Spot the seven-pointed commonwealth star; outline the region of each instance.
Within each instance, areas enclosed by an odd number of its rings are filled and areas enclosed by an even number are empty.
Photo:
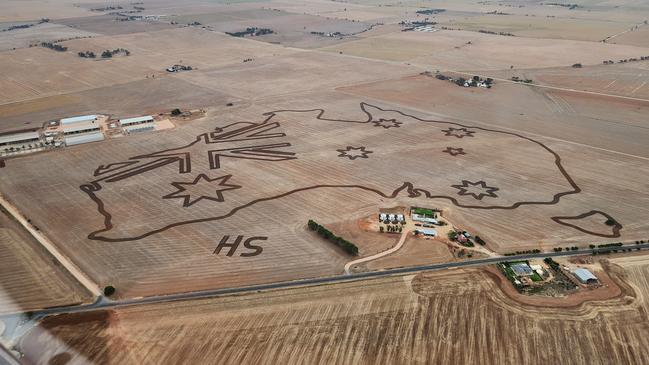
[[[396,121],[396,119],[387,119],[381,118],[378,120],[372,121],[375,127],[383,127],[384,129],[395,128],[399,128],[401,124],[404,124],[401,122]]]
[[[498,197],[494,192],[500,190],[495,187],[488,187],[484,181],[471,182],[466,180],[462,180],[462,185],[453,185],[451,186],[459,190],[458,195],[464,196],[469,195],[474,197],[475,199],[480,200],[485,196],[490,197]]]
[[[468,130],[467,128],[457,128],[449,127],[448,129],[444,130],[441,132],[445,132],[445,136],[454,136],[458,138],[468,137],[472,137],[475,132],[475,131]]]
[[[222,192],[225,191],[241,188],[241,186],[226,183],[231,177],[233,175],[227,175],[211,179],[204,174],[199,174],[194,180],[193,182],[172,182],[171,184],[179,190],[163,197],[164,199],[177,198],[184,198],[183,207],[188,207],[203,199],[207,199],[223,203],[224,199]]]
[[[373,153],[373,151],[367,151],[366,152],[365,147],[357,147],[347,146],[346,149],[338,149],[337,152],[341,153],[337,156],[339,157],[347,157],[351,160],[355,160],[357,158],[369,158],[368,154]]]
[[[443,151],[444,153],[448,153],[452,156],[463,155],[467,154],[464,152],[463,148],[448,147],[444,150]]]

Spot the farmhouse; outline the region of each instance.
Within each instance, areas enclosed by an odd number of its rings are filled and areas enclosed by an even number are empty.
[[[129,133],[136,132],[149,131],[155,128],[154,122],[154,118],[149,115],[147,116],[136,117],[130,118],[120,119],[119,122],[120,125],[124,131]]]
[[[518,263],[510,266],[510,267],[515,274],[520,277],[521,276],[531,276],[533,272],[532,268],[527,264],[525,263]]]
[[[585,284],[596,284],[598,281],[597,277],[588,270],[584,268],[579,268],[573,271],[574,275],[580,283]]]

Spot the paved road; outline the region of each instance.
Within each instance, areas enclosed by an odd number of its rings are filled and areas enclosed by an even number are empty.
[[[35,319],[57,314],[82,312],[103,309],[111,309],[128,306],[161,303],[194,299],[217,297],[225,295],[238,294],[277,289],[352,281],[356,280],[383,277],[393,275],[401,275],[427,271],[466,267],[490,265],[505,261],[539,259],[548,257],[574,256],[591,254],[598,249],[580,249],[582,250],[545,253],[530,254],[502,257],[494,257],[457,262],[425,265],[392,269],[319,278],[306,279],[291,281],[232,288],[208,290],[193,292],[128,299],[113,301],[100,296],[94,304],[51,308],[32,312]],[[649,243],[639,244],[640,245],[631,244],[623,246],[623,248],[634,248],[649,249]]]

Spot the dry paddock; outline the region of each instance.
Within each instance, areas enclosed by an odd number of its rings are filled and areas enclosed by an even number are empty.
[[[5,211],[0,209],[0,266],[2,274],[0,278],[0,314],[29,311],[49,307],[76,304],[93,300],[91,295],[48,254],[17,222],[5,215]]]
[[[27,363],[45,363],[53,359],[67,359],[69,364],[80,364],[88,361],[105,364],[143,364],[180,363],[192,358],[193,364],[210,364],[216,359],[223,364],[257,363],[261,364],[334,363],[398,363],[493,364],[514,363],[537,364],[557,363],[568,364],[643,364],[649,361],[645,348],[649,343],[646,335],[649,325],[646,317],[649,268],[645,257],[615,260],[610,273],[622,291],[621,295],[609,299],[590,301],[568,308],[523,306],[499,288],[503,280],[478,269],[419,274],[415,276],[397,277],[179,303],[141,306],[110,311],[53,317],[27,335],[20,344]]]

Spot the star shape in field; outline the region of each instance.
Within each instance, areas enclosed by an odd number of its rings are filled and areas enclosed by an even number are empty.
[[[339,157],[347,157],[351,160],[355,160],[357,158],[369,158],[368,154],[373,153],[373,151],[369,151],[364,147],[357,147],[347,146],[346,149],[338,149],[337,152],[341,153],[337,156]]]
[[[448,147],[444,150],[443,151],[444,153],[448,153],[452,156],[463,155],[467,154],[465,153],[463,148]]]
[[[381,118],[378,120],[372,121],[375,127],[383,127],[384,129],[395,128],[399,128],[402,123],[403,125],[403,122],[399,122],[394,119],[387,119]]]
[[[188,207],[204,199],[220,202],[224,202],[223,192],[241,188],[239,185],[227,184],[232,175],[227,175],[211,179],[204,174],[200,174],[191,182],[172,182],[171,184],[179,190],[162,197],[165,199],[178,198],[183,198],[183,207]]]
[[[472,135],[476,132],[475,131],[469,130],[466,128],[457,128],[449,127],[448,129],[444,130],[441,132],[445,132],[445,136],[454,136],[458,138],[469,137],[475,137]]]
[[[471,196],[478,200],[482,200],[483,197],[499,197],[494,193],[500,189],[494,187],[490,187],[485,184],[487,183],[483,181],[471,182],[467,180],[462,180],[462,184],[452,185],[452,187],[458,189],[458,195],[463,196]]]

